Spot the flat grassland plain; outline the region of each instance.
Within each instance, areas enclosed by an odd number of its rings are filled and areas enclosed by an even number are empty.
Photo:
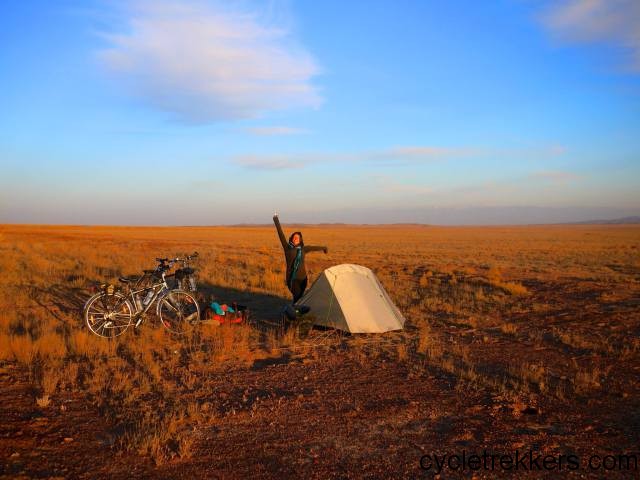
[[[284,259],[274,227],[192,227],[167,228],[0,226],[0,478],[423,478],[519,476],[537,478],[542,474],[629,478],[639,475],[632,462],[640,446],[640,226],[539,226],[513,227],[343,226],[302,226],[306,244],[328,245],[329,254],[315,253],[306,257],[312,280],[325,268],[340,263],[361,263],[374,271],[407,319],[406,331],[381,335],[327,335],[315,330],[303,337],[293,328],[284,333],[269,328],[289,296],[284,283]],[[79,313],[94,286],[155,267],[154,257],[177,256],[196,250],[201,254],[196,266],[204,296],[247,304],[259,325],[201,325],[182,337],[171,336],[151,317],[136,334],[132,328],[112,342],[90,334]]]

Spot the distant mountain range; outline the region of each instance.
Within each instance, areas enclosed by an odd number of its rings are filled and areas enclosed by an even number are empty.
[[[458,225],[483,225],[483,223],[473,221],[466,215],[465,208],[455,212],[457,216],[452,212],[446,219],[439,216],[433,215],[435,221],[414,222],[409,219],[403,222],[380,222],[373,218],[360,214],[358,220],[342,222],[329,222],[321,220],[316,222],[298,222],[294,220],[284,222],[298,227],[313,226],[360,226],[375,225],[398,226],[423,226],[456,225],[455,221],[459,221]],[[485,218],[492,218],[489,222],[484,223],[484,225],[598,225],[611,225],[640,224],[640,216],[627,216],[610,219],[603,219],[574,221],[571,219],[564,220],[562,215],[552,216],[538,215],[533,221],[523,222],[524,219],[510,216],[506,219],[497,215],[489,216],[485,208]],[[257,223],[250,223],[232,224],[231,226],[247,227],[271,225],[271,222]],[[408,215],[395,214],[402,219],[410,216]],[[316,218],[313,214],[308,214],[307,217]],[[473,209],[477,212],[481,209]]]
[[[295,202],[281,213],[280,219],[284,224],[309,225],[325,224],[330,225],[348,224],[353,225],[407,224],[422,225],[478,225],[527,225],[572,224],[593,225],[640,224],[639,207],[574,207],[504,206],[394,206],[366,207],[334,206],[320,209],[307,207],[305,202]],[[134,209],[124,224],[141,226],[146,225],[271,225],[271,212],[266,208],[257,209],[251,206],[232,207],[224,203],[219,209],[209,205],[203,205],[197,209],[184,208],[179,205],[150,211],[142,208]],[[16,212],[6,216],[0,207],[0,223],[62,224],[73,225],[83,224],[106,225],[123,225],[123,219],[119,211],[105,211],[103,216],[96,216],[91,212],[80,214],[73,211],[62,210],[54,212],[36,211],[21,215]]]
[[[596,224],[640,224],[640,216],[627,216],[627,217],[605,220],[604,219],[598,220],[594,220],[575,222],[570,222],[570,224],[583,224],[587,225]]]
[[[341,223],[350,224],[411,224],[434,225],[527,225],[562,224],[619,224],[640,223],[640,217],[637,208],[579,207],[500,206],[460,206],[456,207],[440,206],[414,207],[390,207],[368,208],[347,207],[339,209],[323,210],[290,211],[280,217],[282,222],[301,224]]]

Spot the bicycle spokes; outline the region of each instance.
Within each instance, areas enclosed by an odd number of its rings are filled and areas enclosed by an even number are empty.
[[[110,338],[120,335],[130,326],[132,315],[132,308],[128,301],[120,294],[110,294],[102,292],[93,297],[87,302],[84,313],[86,324],[93,333],[100,336]]]
[[[187,292],[181,291],[172,291],[163,298],[160,303],[159,314],[161,322],[166,328],[175,333],[184,333],[188,327],[199,320],[199,307],[195,298]]]
[[[189,262],[199,256],[196,252],[183,258],[155,258],[159,265],[153,270],[144,270],[144,275],[137,277],[120,277],[119,281],[127,286],[124,292],[116,290],[113,285],[90,298],[85,305],[83,313],[85,321],[92,333],[104,337],[114,337],[120,335],[131,325],[139,326],[143,322],[148,309],[156,302],[157,313],[162,324],[169,330],[176,333],[183,333],[188,326],[200,320],[200,309],[193,292],[197,290],[195,274],[196,270],[189,266]],[[182,262],[182,268],[171,274],[168,273],[176,262]],[[169,277],[175,277],[175,284],[168,285]],[[142,292],[147,292],[146,300],[142,300]]]

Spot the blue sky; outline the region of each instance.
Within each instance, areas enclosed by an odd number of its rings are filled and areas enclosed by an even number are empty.
[[[339,2],[85,1],[10,1],[3,4],[0,19],[0,223],[139,224],[214,224],[268,222],[276,209],[285,221],[330,222],[518,223],[567,221],[640,214],[640,5],[634,0],[575,0],[551,2],[527,0],[426,2],[410,1]]]

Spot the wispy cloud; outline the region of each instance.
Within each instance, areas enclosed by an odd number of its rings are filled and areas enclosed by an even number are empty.
[[[136,2],[134,7],[124,10],[124,22],[128,27],[126,32],[104,35],[110,46],[99,52],[99,58],[108,69],[122,79],[136,95],[155,107],[171,113],[187,122],[204,122],[257,117],[269,111],[295,107],[318,107],[322,100],[312,80],[320,71],[314,58],[298,44],[285,27],[271,24],[265,15],[231,9],[227,4],[206,3],[196,0],[175,2],[161,0],[152,2],[142,1]]]
[[[283,126],[266,126],[262,127],[256,127],[248,128],[246,131],[254,135],[263,136],[269,136],[292,135],[297,135],[309,133],[309,131],[305,129]]]
[[[271,170],[296,169],[315,164],[340,163],[365,163],[376,166],[409,166],[422,163],[427,163],[469,158],[538,159],[556,157],[565,154],[566,148],[558,144],[547,147],[534,146],[529,148],[509,149],[502,149],[478,147],[401,146],[397,146],[385,149],[346,153],[329,152],[325,153],[302,153],[277,155],[265,154],[238,155],[232,158],[233,163],[250,169]]]
[[[269,156],[247,155],[234,157],[234,163],[245,168],[259,170],[286,170],[302,168],[308,164],[310,159],[297,156],[277,155]]]
[[[580,180],[584,177],[573,172],[554,170],[549,170],[547,171],[543,171],[535,172],[529,175],[529,179],[534,179],[547,181],[555,183],[565,183]]]
[[[372,161],[411,162],[416,162],[435,161],[455,157],[461,157],[472,156],[478,154],[480,150],[475,148],[453,147],[415,146],[398,146],[386,150],[367,152],[362,154],[362,160]]]
[[[640,2],[636,0],[567,0],[562,2],[555,2],[542,16],[543,24],[557,37],[562,41],[578,43],[587,43],[602,42],[620,46],[628,50],[629,54],[628,66],[632,71],[640,72]]]
[[[312,164],[323,163],[348,163],[365,162],[378,165],[382,165],[390,163],[396,165],[420,163],[438,161],[454,157],[458,157],[472,155],[474,149],[420,146],[400,146],[387,149],[349,153],[306,153],[279,155],[241,155],[233,158],[234,163],[248,168],[259,169],[269,169],[278,170],[290,168],[301,168]]]

